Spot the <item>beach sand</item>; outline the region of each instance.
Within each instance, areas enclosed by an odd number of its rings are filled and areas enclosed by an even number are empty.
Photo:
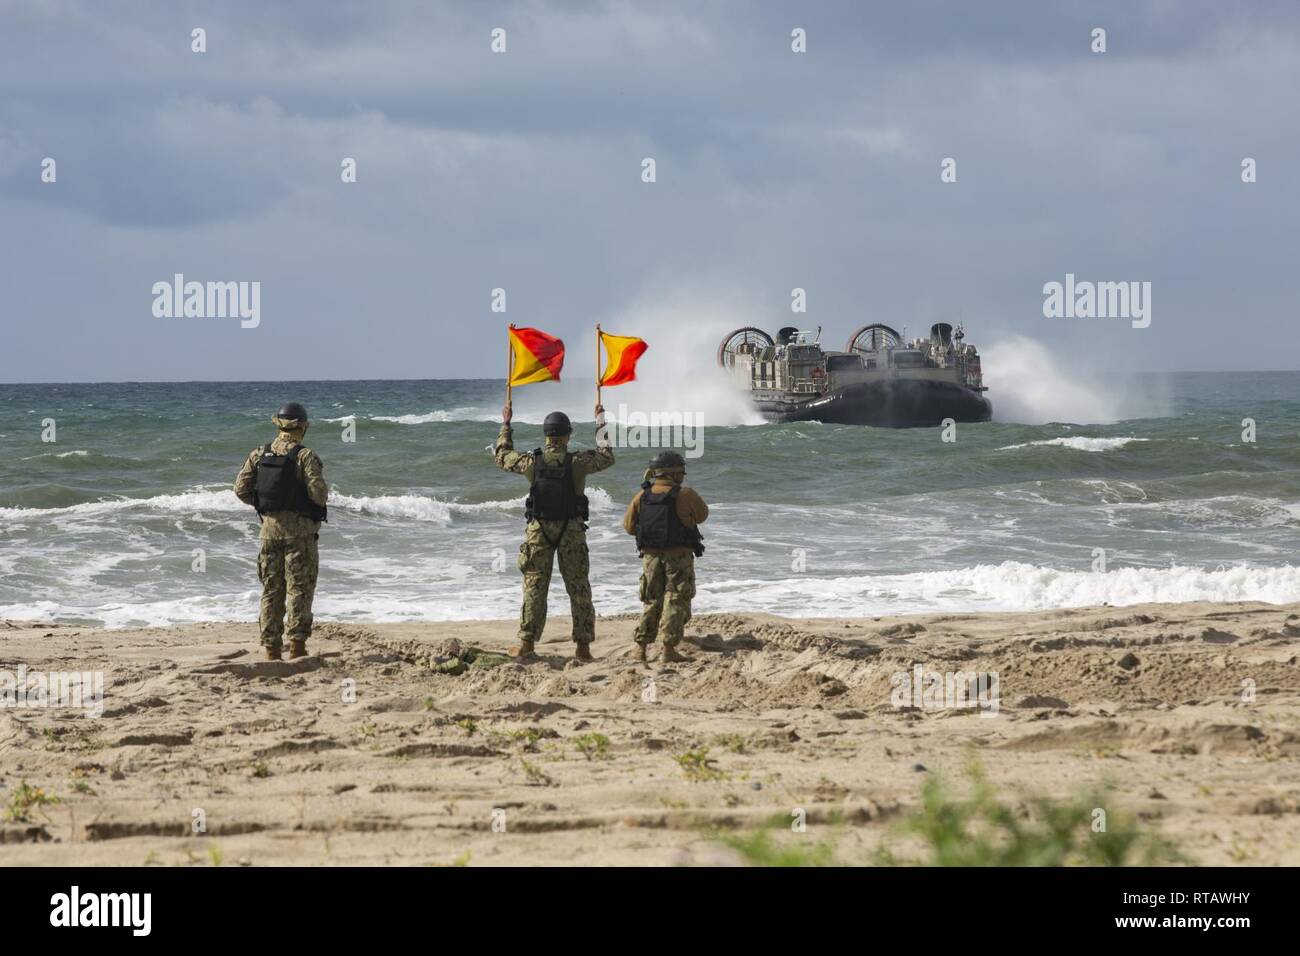
[[[538,664],[471,664],[459,675],[434,672],[437,663],[471,647],[502,653],[513,641],[514,621],[368,625],[318,623],[308,659],[266,663],[248,623],[123,630],[21,623],[0,624],[0,671],[104,671],[103,715],[95,719],[69,709],[11,707],[0,710],[0,805],[10,806],[24,783],[59,799],[30,809],[27,822],[0,822],[0,863],[11,865],[708,864],[740,860],[717,834],[746,834],[767,820],[806,818],[807,832],[784,838],[834,842],[837,861],[866,862],[880,845],[909,847],[897,824],[919,804],[921,781],[937,774],[958,784],[973,756],[1003,794],[1016,801],[1038,794],[1067,798],[1109,781],[1111,804],[1200,864],[1300,864],[1300,605],[1167,604],[1015,614],[955,614],[855,620],[793,619],[742,613],[700,616],[687,629],[694,662],[665,668],[632,662],[632,616],[600,618],[593,665],[572,662],[565,617],[551,619]],[[997,710],[894,706],[895,674],[927,671],[997,674]]]

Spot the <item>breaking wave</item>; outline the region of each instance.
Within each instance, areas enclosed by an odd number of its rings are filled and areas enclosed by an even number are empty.
[[[1009,612],[1106,605],[1117,607],[1146,603],[1207,602],[1255,602],[1285,604],[1300,601],[1300,567],[1155,568],[1122,568],[1103,573],[1063,570],[1015,562],[946,571],[830,578],[799,577],[778,581],[749,579],[701,583],[696,602],[696,612],[731,612],[738,607],[792,617],[853,617],[935,612]],[[317,606],[317,620],[342,620],[373,623],[407,620],[504,619],[516,614],[518,597],[516,578],[503,576],[499,588],[468,593],[444,570],[448,593],[439,595],[350,587],[323,596]],[[80,607],[45,601],[0,606],[0,619],[90,621],[109,627],[152,626],[218,621],[256,620],[257,591],[248,591],[163,601]],[[637,611],[634,573],[625,581],[597,581],[596,605],[602,615]],[[323,566],[331,568],[330,556],[323,555]]]
[[[1039,446],[1058,446],[1086,452],[1099,452],[1122,448],[1132,443],[1149,441],[1149,439],[1133,437],[1102,437],[1068,436],[1004,446],[997,450],[1004,451]]]
[[[95,516],[135,510],[149,510],[168,513],[189,514],[201,512],[247,510],[246,506],[230,491],[193,490],[181,493],[160,495],[147,498],[119,498],[51,508],[0,507],[0,517],[25,518],[60,515],[72,515]]]
[[[249,508],[229,490],[192,490],[181,493],[160,495],[146,498],[122,498],[50,508],[0,507],[0,518],[26,519],[62,516],[96,516],[132,511],[148,511],[169,514],[189,515],[210,512],[248,512]],[[332,491],[328,503],[330,507],[361,514],[401,518],[447,524],[455,514],[522,511],[525,497],[479,502],[458,502],[417,495],[355,496]],[[601,488],[589,488],[587,494],[592,510],[599,511],[613,507],[611,496]]]
[[[1117,568],[1104,573],[1058,569],[1016,562],[944,571],[830,578],[801,578],[775,582],[743,580],[701,585],[701,609],[733,611],[739,598],[749,609],[787,615],[830,617],[952,611],[1018,611],[1103,605],[1120,606],[1146,603],[1207,602],[1256,602],[1284,604],[1300,601],[1300,566],[1260,567],[1237,566],[1211,569],[1175,566],[1168,568]]]
[[[438,423],[471,422],[500,422],[500,410],[471,406],[463,406],[450,409],[437,409],[423,413],[413,413],[397,415],[350,415],[334,418],[322,419],[322,421],[336,424],[345,422],[355,418],[363,420],[403,425],[420,425]],[[534,413],[522,412],[516,407],[512,420],[517,423],[540,425],[546,412]]]

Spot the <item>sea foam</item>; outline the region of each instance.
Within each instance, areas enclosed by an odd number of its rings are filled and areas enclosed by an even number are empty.
[[[740,608],[790,617],[871,617],[909,613],[1034,611],[1068,607],[1188,602],[1254,602],[1284,604],[1300,601],[1300,567],[1221,567],[1117,568],[1104,573],[1060,569],[1015,562],[945,571],[822,578],[803,576],[773,581],[757,579],[700,580],[695,612],[733,612]],[[463,588],[465,569],[459,569],[442,593],[414,594],[407,589],[343,588],[321,596],[316,608],[318,619],[377,623],[408,620],[504,619],[517,612],[518,584],[514,576],[488,576],[492,586],[475,592]],[[46,601],[0,606],[0,619],[90,621],[107,627],[156,626],[223,620],[248,621],[256,618],[256,591],[140,603],[116,603],[97,607],[65,605]],[[599,614],[629,613],[639,609],[632,584],[619,587],[604,579],[596,589]],[[375,567],[365,568],[371,581],[381,576]],[[322,566],[333,567],[327,555]]]
[[[997,450],[1004,451],[1040,446],[1058,446],[1086,452],[1100,452],[1122,448],[1132,443],[1149,441],[1149,439],[1133,437],[1103,437],[1068,436],[1003,446]]]

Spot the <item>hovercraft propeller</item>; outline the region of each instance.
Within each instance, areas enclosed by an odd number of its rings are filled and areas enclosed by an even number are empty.
[[[851,336],[844,351],[853,352],[875,352],[880,350],[897,348],[900,344],[902,339],[901,335],[893,328],[883,324],[877,323],[861,327]]]
[[[716,354],[719,367],[730,368],[734,367],[736,356],[744,352],[751,352],[759,348],[771,346],[775,343],[769,334],[757,327],[743,327],[731,331],[722,341]]]

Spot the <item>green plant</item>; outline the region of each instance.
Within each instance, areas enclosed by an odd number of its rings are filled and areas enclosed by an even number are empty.
[[[10,822],[21,823],[29,822],[33,812],[38,812],[44,816],[43,807],[60,803],[62,801],[56,795],[48,794],[41,788],[32,788],[24,780],[12,794],[4,813],[4,818]]]
[[[574,738],[574,743],[587,760],[600,759],[609,759],[610,740],[607,736],[597,733],[586,733]]]
[[[542,732],[535,728],[525,728],[511,731],[506,734],[507,738],[513,742],[521,744],[525,751],[532,752],[537,749],[537,745],[542,737]]]
[[[785,829],[784,819],[778,818],[773,824],[756,829],[745,834],[729,834],[718,837],[719,841],[736,851],[747,865],[774,867],[815,867],[836,865],[834,845],[829,842],[809,842],[805,836],[792,834],[777,841],[776,833]]]
[[[536,765],[526,760],[521,759],[521,765],[527,779],[528,785],[541,786],[550,786],[554,781],[540,768]]]
[[[889,866],[911,865],[972,866],[1150,865],[1192,862],[1159,835],[1142,829],[1136,818],[1116,808],[1104,789],[1086,791],[1066,800],[1037,796],[1021,801],[1003,801],[977,762],[967,769],[968,793],[957,795],[938,776],[927,779],[921,790],[921,805],[901,822],[899,830],[919,839],[924,848],[920,857],[901,857],[886,847],[879,848],[866,862]],[[743,834],[714,835],[714,839],[736,850],[747,864],[761,866],[814,866],[843,865],[834,840],[814,843],[783,834],[787,821],[779,816],[765,826]]]
[[[471,858],[471,851],[467,850],[449,863],[433,862],[427,865],[433,867],[467,867]]]
[[[708,748],[702,748],[695,750],[688,751],[674,756],[687,779],[693,782],[706,782],[726,779],[726,774],[717,768],[714,761],[708,755]]]
[[[1002,801],[976,761],[968,767],[969,792],[964,796],[955,795],[940,777],[932,777],[923,784],[921,807],[903,820],[902,831],[919,837],[926,848],[922,858],[900,858],[885,847],[877,851],[876,861],[885,865],[980,866],[1145,865],[1184,861],[1180,854],[1156,834],[1141,829],[1136,818],[1115,808],[1105,790],[1095,790],[1062,800],[1036,795],[1019,804]]]
[[[737,754],[744,752],[745,746],[745,739],[740,733],[728,733],[719,735],[714,740],[715,744]]]

